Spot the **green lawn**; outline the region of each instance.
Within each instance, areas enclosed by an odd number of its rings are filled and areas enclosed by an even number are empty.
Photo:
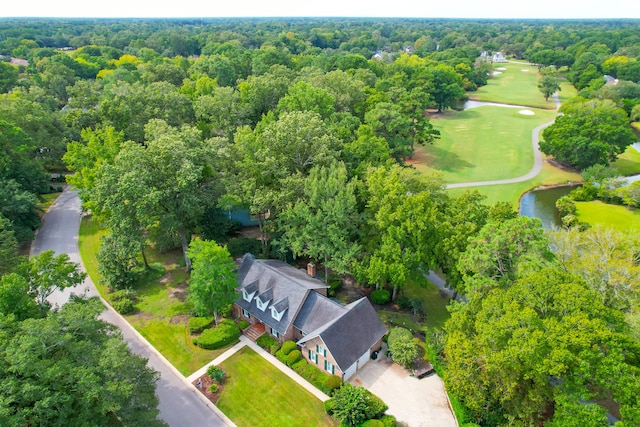
[[[158,350],[180,372],[186,376],[194,372],[222,353],[225,349],[210,351],[201,349],[193,345],[187,331],[186,325],[190,312],[190,306],[184,302],[186,274],[182,266],[180,252],[159,253],[150,247],[146,255],[151,262],[151,271],[141,278],[135,289],[138,293],[137,311],[133,314],[125,316],[128,322]],[[81,223],[79,242],[81,256],[86,269],[104,299],[110,300],[107,288],[99,283],[96,255],[100,237],[107,233],[94,221],[85,217]]]
[[[626,151],[620,155],[616,161],[610,165],[615,168],[619,171],[621,175],[628,175],[633,174],[640,173],[640,152],[632,147],[627,147]]]
[[[221,367],[227,372],[227,382],[220,398],[216,404],[238,427],[248,426],[259,426],[282,427],[297,426],[303,427],[312,426],[334,426],[335,424],[325,412],[322,402],[248,347],[244,348],[222,363]]]
[[[617,230],[625,232],[630,231],[636,232],[640,231],[640,210],[618,205],[607,204],[600,201],[594,201],[590,202],[576,202],[578,220],[588,223],[593,226],[600,225],[613,228]]]
[[[468,92],[467,95],[470,99],[528,106],[552,109],[555,109],[555,104],[551,98],[546,102],[537,86],[539,77],[537,67],[523,64],[506,63],[498,64],[493,65],[495,70],[498,68],[506,68],[506,70],[501,70],[502,74],[495,75],[489,79],[488,84],[481,87],[475,92]],[[560,94],[563,95],[561,90]]]
[[[450,196],[454,197],[458,196],[468,189],[474,189],[487,196],[486,203],[493,204],[499,201],[511,202],[515,209],[517,208],[520,196],[525,192],[536,187],[540,186],[570,182],[578,182],[582,181],[580,173],[563,170],[545,162],[542,171],[534,178],[520,183],[475,187],[459,188],[447,190]]]
[[[526,174],[533,166],[533,152],[531,142],[531,131],[539,125],[552,120],[555,116],[555,111],[535,109],[535,116],[520,115],[518,109],[486,106],[459,112],[451,112],[440,118],[432,120],[433,126],[441,132],[441,138],[433,144],[417,147],[412,164],[420,171],[432,170],[439,171],[442,175],[445,183],[454,183],[513,178]]]

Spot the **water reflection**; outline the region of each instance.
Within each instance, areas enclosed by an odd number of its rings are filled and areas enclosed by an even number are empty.
[[[520,214],[523,216],[539,218],[542,222],[544,228],[556,228],[562,225],[559,213],[555,206],[556,201],[560,198],[568,194],[572,190],[579,186],[575,185],[573,186],[567,186],[551,188],[547,189],[535,190],[525,193],[520,200]]]

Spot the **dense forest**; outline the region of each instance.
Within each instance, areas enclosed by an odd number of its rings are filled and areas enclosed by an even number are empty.
[[[71,314],[34,310],[18,311],[2,301],[19,292],[32,295],[19,245],[29,241],[39,224],[38,198],[51,190],[51,176],[69,172],[66,181],[79,191],[85,209],[109,231],[97,253],[102,279],[110,289],[128,289],[148,263],[144,251],[150,245],[161,249],[182,248],[187,273],[192,267],[188,249],[193,236],[226,244],[233,256],[246,252],[291,261],[300,257],[322,264],[327,283],[332,274],[352,274],[361,285],[388,289],[395,301],[414,270],[439,269],[450,287],[466,296],[465,303],[453,303],[445,330],[431,337],[445,368],[446,388],[466,407],[470,423],[485,425],[607,426],[606,414],[612,411],[625,427],[640,424],[639,238],[602,229],[544,232],[538,221],[519,217],[509,203],[487,205],[478,191],[451,198],[437,175],[422,174],[407,164],[418,144],[437,144],[439,135],[426,113],[452,109],[491,78],[492,64],[481,57],[481,52],[501,52],[508,57],[537,64],[551,95],[558,80],[568,80],[580,94],[563,107],[564,115],[545,132],[541,150],[578,169],[607,165],[635,139],[629,123],[640,120],[640,21],[614,21],[297,19],[80,20],[0,19],[0,305],[0,325],[13,331],[34,326],[24,319],[56,322]],[[260,239],[233,238],[238,226],[227,213],[247,209],[260,225]],[[18,412],[16,402],[0,401],[0,425]],[[10,362],[11,344],[1,343],[1,364]],[[94,309],[84,308],[85,317],[95,319]],[[608,86],[605,74],[620,83]]]

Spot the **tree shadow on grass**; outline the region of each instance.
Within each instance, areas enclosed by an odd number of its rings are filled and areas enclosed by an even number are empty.
[[[431,145],[424,148],[420,158],[419,163],[430,168],[449,173],[458,173],[464,170],[472,169],[476,167],[476,165],[462,159],[455,153],[444,149],[435,145]]]

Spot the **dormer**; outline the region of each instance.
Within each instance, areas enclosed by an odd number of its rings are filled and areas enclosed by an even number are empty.
[[[271,315],[275,320],[280,321],[288,307],[288,299],[284,299],[279,301],[271,306]]]
[[[250,303],[254,297],[257,291],[258,287],[258,281],[254,281],[248,285],[243,288],[242,289],[242,296],[244,300]]]
[[[255,297],[256,303],[258,309],[264,312],[273,298],[273,290],[274,289],[270,288],[264,292],[260,294]]]

